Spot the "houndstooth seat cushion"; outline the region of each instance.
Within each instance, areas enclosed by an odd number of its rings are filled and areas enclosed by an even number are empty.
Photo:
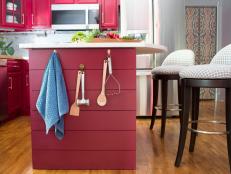
[[[231,44],[228,45],[220,50],[213,58],[210,64],[220,64],[227,65],[231,65]]]
[[[201,79],[227,79],[231,78],[231,65],[222,65],[212,64],[208,64],[206,65],[197,65],[188,67],[184,69],[179,73],[181,79],[182,78]]]
[[[152,74],[153,76],[158,75],[175,75],[179,74],[180,71],[184,69],[182,68],[185,68],[185,66],[177,65],[169,65],[167,66],[161,66],[157,67],[152,70]]]
[[[177,50],[171,53],[166,57],[161,66],[154,68],[152,71],[153,76],[158,75],[178,75],[179,73],[185,66],[194,65],[195,58],[194,53],[192,50],[187,49],[183,49],[181,50]]]
[[[230,79],[231,77],[231,44],[229,44],[218,52],[213,58],[210,64],[204,65],[198,65],[189,67],[181,71],[179,75],[180,75],[181,78],[185,78],[202,79]]]
[[[162,66],[171,65],[180,65],[185,66],[194,65],[195,60],[195,56],[193,51],[189,49],[180,49],[182,50],[177,50],[169,54],[165,59],[162,64]]]

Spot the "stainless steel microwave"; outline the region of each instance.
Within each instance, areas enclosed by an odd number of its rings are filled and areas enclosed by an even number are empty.
[[[95,29],[99,29],[99,4],[55,4],[51,6],[52,14],[52,29],[59,30],[82,30]]]

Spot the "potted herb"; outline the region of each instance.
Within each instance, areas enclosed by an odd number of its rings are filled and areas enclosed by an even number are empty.
[[[12,48],[13,41],[9,42],[9,43],[2,37],[0,37],[0,54],[3,55],[13,55],[15,51],[13,47]]]

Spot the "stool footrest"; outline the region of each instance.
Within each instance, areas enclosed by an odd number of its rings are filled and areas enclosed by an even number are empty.
[[[167,111],[181,111],[181,109],[177,108],[168,108],[172,106],[180,107],[182,105],[176,104],[169,104],[166,106],[168,106],[166,110]],[[159,105],[155,106],[155,109],[158,110],[163,110],[162,105]]]
[[[212,135],[218,135],[229,134],[229,132],[225,131],[211,131],[199,130],[191,128],[188,127],[188,130],[194,132],[203,134]],[[188,124],[195,123],[209,124],[207,123],[215,124],[221,124],[226,125],[226,122],[222,121],[212,120],[196,120],[194,121],[189,121]]]

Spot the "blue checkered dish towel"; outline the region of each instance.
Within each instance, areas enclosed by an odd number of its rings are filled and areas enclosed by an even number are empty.
[[[69,105],[68,100],[65,83],[64,79],[60,62],[55,51],[53,53],[50,58],[47,66],[43,76],[42,85],[41,87],[39,96],[37,100],[36,106],[39,112],[45,123],[46,127],[46,134],[48,134],[50,128],[53,126],[55,127],[55,136],[60,140],[62,140],[64,136],[64,120],[63,118],[66,113],[68,113],[69,109]]]

